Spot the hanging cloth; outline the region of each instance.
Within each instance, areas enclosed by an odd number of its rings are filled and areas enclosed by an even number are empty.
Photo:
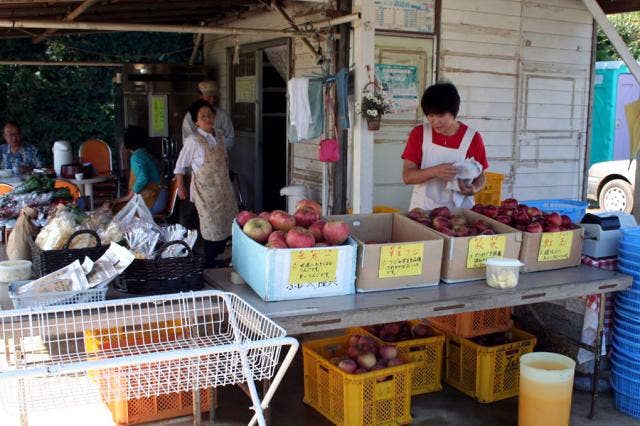
[[[289,121],[287,134],[289,142],[294,143],[307,139],[314,139],[320,137],[323,131],[324,125],[323,81],[319,79],[310,79],[308,82],[308,100],[310,111],[310,120],[306,136],[302,138],[298,136],[298,130],[294,123],[295,119],[292,114],[291,102],[293,98],[290,92],[289,97],[290,106],[288,119]]]
[[[336,91],[338,115],[337,120],[337,126],[341,129],[346,129],[350,127],[349,117],[348,96],[348,71],[346,68],[342,68],[335,74],[336,84]]]
[[[306,139],[308,134],[309,125],[311,121],[311,115],[308,92],[309,82],[309,78],[291,78],[288,83],[289,105],[289,111],[290,123],[296,128],[296,135],[298,139]]]

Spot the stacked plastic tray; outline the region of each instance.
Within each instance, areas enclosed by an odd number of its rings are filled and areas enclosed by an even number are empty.
[[[633,276],[633,283],[632,288],[619,293],[616,298],[612,361],[612,374],[611,379],[616,407],[621,411],[633,417],[640,419],[640,228],[622,229],[622,237],[620,241],[618,268],[620,272]]]

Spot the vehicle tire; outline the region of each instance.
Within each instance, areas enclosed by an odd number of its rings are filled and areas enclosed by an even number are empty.
[[[605,211],[622,211],[628,213],[632,212],[633,204],[633,188],[629,183],[621,179],[614,179],[605,184],[600,191],[598,198],[600,208]]]

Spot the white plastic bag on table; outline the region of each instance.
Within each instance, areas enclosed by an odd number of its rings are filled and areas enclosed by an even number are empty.
[[[121,229],[125,229],[135,218],[139,218],[141,221],[149,223],[155,227],[156,224],[150,211],[146,205],[141,195],[135,194],[124,207],[118,212],[113,220],[120,224]]]

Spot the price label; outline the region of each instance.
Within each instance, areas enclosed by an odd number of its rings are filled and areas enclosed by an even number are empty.
[[[384,278],[421,275],[422,273],[424,250],[424,243],[411,243],[413,244],[389,245],[381,247],[380,256],[378,278]]]
[[[468,249],[468,254],[466,267],[470,269],[484,267],[487,259],[493,257],[500,257],[504,256],[506,244],[506,237],[502,235],[488,235],[486,236],[477,236],[470,239]]]
[[[289,284],[297,284],[326,282],[335,282],[337,278],[337,272],[338,254],[339,250],[335,249],[328,249],[324,250],[302,250],[291,252],[291,259],[289,279]]]
[[[542,234],[538,256],[538,261],[542,262],[545,261],[551,261],[568,259],[570,257],[572,245],[572,232],[568,231],[564,232],[550,232]]]

